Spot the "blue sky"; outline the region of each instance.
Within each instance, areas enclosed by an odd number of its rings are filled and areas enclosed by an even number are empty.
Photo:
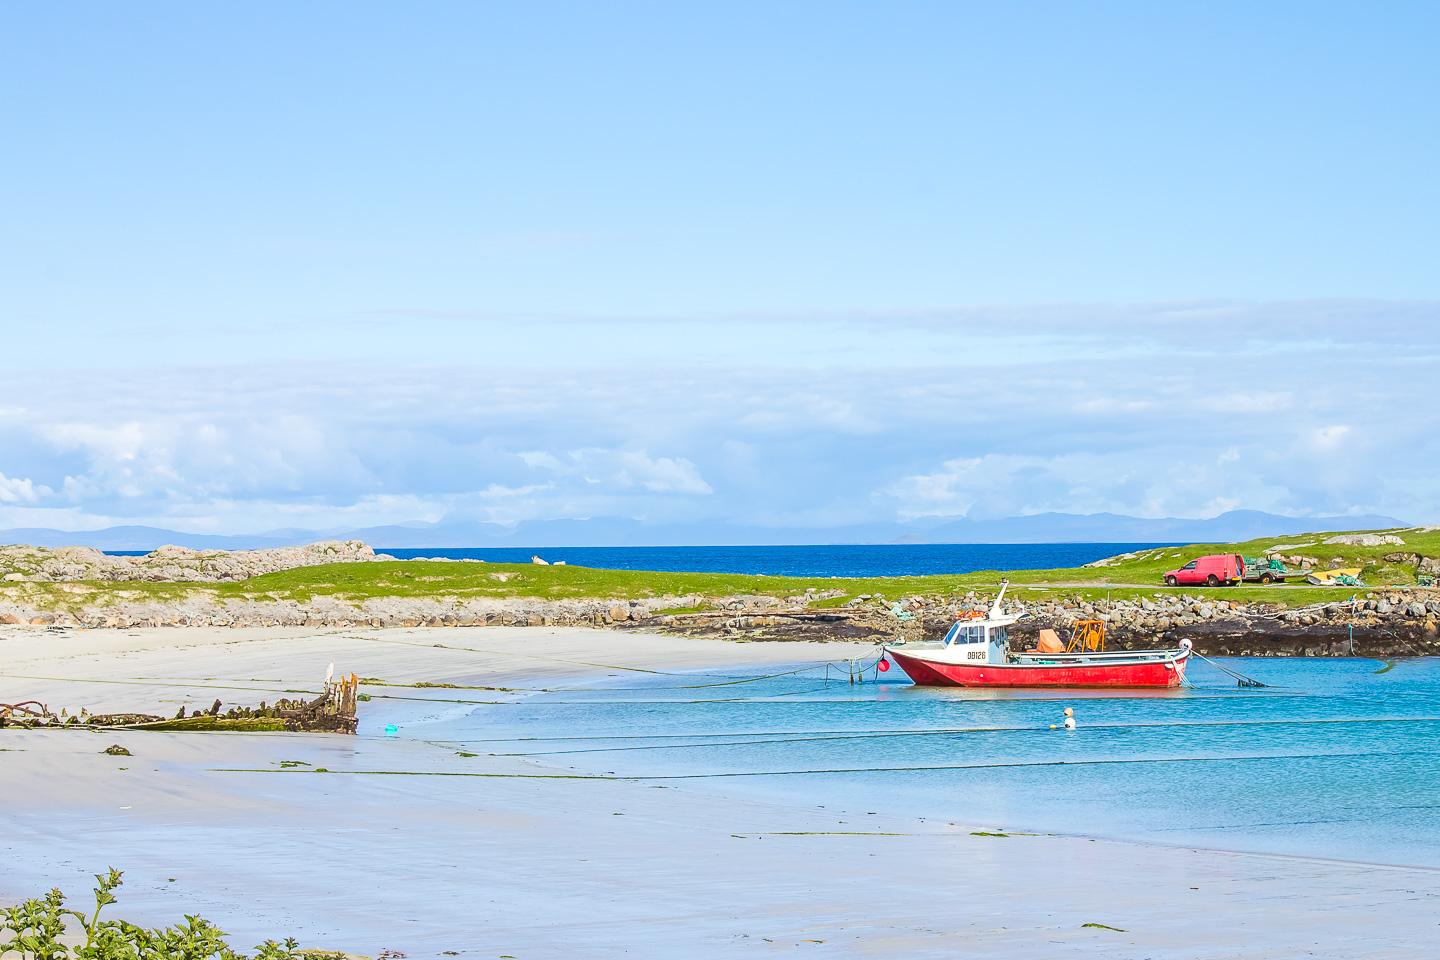
[[[0,524],[85,528],[132,521],[216,533],[422,520],[607,516],[811,527],[932,515],[989,517],[1049,510],[1200,516],[1239,506],[1292,514],[1374,512],[1440,521],[1434,381],[1440,367],[1436,226],[1440,221],[1440,72],[1436,5],[1041,3],[434,4],[12,4],[0,9],[1,156],[0,285],[8,389],[0,393]]]

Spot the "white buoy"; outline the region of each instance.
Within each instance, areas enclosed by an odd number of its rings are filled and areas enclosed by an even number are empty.
[[[1070,730],[1076,729],[1077,724],[1074,716],[1074,712],[1072,708],[1067,707],[1064,711],[1065,718],[1064,723],[1065,729]]]

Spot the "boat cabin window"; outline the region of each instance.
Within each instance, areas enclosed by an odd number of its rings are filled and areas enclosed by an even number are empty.
[[[984,626],[974,625],[957,622],[950,629],[944,639],[944,645],[959,644],[972,644],[984,642]]]
[[[990,639],[992,643],[1004,644],[1008,642],[1008,637],[1007,628],[1003,626],[998,626],[991,629],[990,634]]]

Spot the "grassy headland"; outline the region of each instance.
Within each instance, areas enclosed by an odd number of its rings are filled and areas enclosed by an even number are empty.
[[[993,589],[1007,577],[1018,600],[1062,597],[1128,599],[1155,594],[1195,592],[1195,587],[1166,588],[1162,574],[1201,554],[1235,552],[1254,557],[1279,548],[1285,555],[1312,557],[1317,568],[1360,566],[1366,588],[1413,586],[1418,576],[1414,557],[1440,557],[1440,529],[1413,528],[1378,532],[1400,537],[1403,543],[1371,546],[1323,543],[1331,534],[1263,538],[1242,543],[1202,544],[1148,549],[1105,566],[871,578],[797,577],[617,570],[570,566],[415,560],[324,564],[270,573],[235,582],[211,583],[129,581],[9,582],[0,585],[0,598],[63,609],[86,605],[135,602],[180,603],[189,598],[306,602],[320,597],[356,603],[379,598],[426,598],[640,599],[660,597],[722,598],[743,595],[809,597],[812,607],[841,606],[858,597],[946,596]],[[1299,578],[1292,584],[1263,586],[1250,584],[1223,593],[1224,599],[1272,602],[1292,607],[1334,598],[1355,588],[1312,587]],[[1406,560],[1385,559],[1406,554]]]

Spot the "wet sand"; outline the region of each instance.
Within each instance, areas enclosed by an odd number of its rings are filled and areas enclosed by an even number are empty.
[[[396,686],[370,689],[359,736],[1,731],[0,901],[61,887],[83,904],[90,874],[112,865],[127,871],[118,914],[156,924],[199,912],[231,932],[242,948],[271,935],[372,955],[388,947],[416,957],[547,957],[812,955],[936,957],[1414,957],[1440,938],[1440,872],[1049,836],[979,837],[964,823],[962,799],[937,822],[728,797],[700,786],[576,778],[533,759],[458,755],[455,745],[424,741],[426,722],[516,699],[522,692]],[[505,687],[578,684],[639,669],[742,669],[860,654],[867,646],[743,643],[576,629],[263,630],[183,629],[60,632],[13,627],[0,629],[0,702],[27,699],[99,711],[245,703],[318,689],[327,665],[396,683],[438,682]],[[118,741],[135,755],[116,758],[100,752]],[[446,775],[402,776],[352,771],[409,771]]]

